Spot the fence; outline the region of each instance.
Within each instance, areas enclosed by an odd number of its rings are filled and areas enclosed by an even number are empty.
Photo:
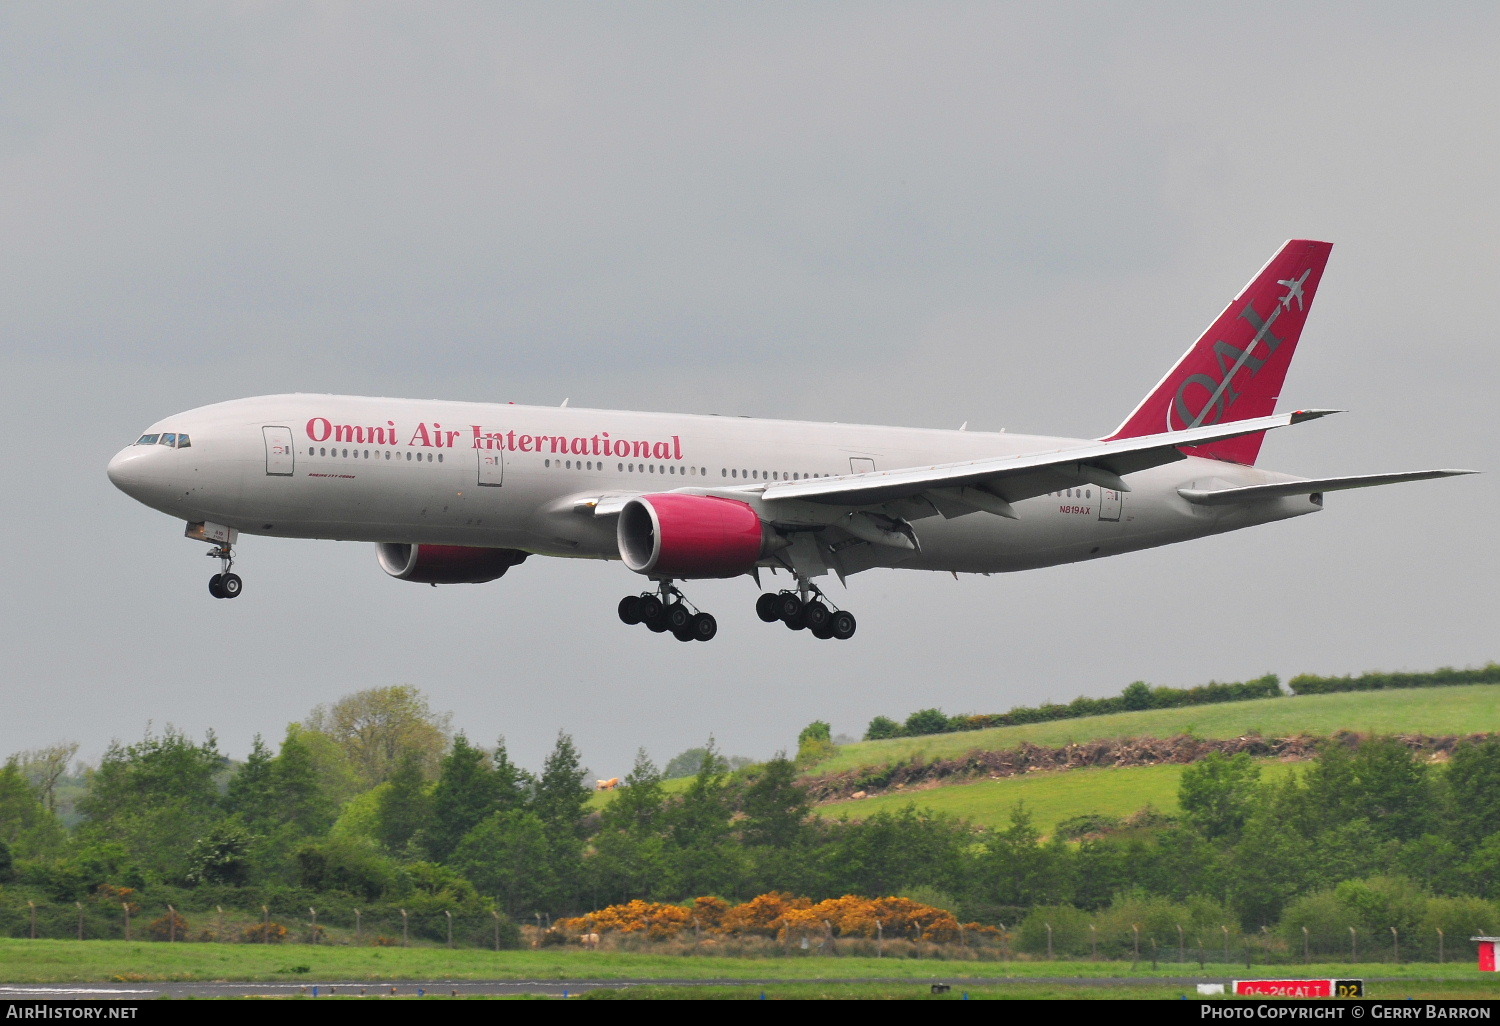
[[[0,904],[0,936],[12,938],[95,939],[277,944],[323,944],[377,946],[436,946],[501,949],[520,946],[517,926],[499,913],[412,912],[384,909],[321,915],[317,909],[239,909],[185,910],[170,905],[155,907],[129,902],[107,904],[89,901],[61,904],[33,902]]]

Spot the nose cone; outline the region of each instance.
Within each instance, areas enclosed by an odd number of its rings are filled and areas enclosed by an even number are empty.
[[[130,446],[117,453],[108,464],[107,474],[113,484],[128,495],[148,505],[157,505],[165,498],[167,482],[163,478],[161,463],[155,446]]]

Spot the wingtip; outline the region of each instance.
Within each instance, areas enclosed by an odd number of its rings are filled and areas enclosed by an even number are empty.
[[[1344,410],[1324,409],[1313,409],[1311,410],[1300,410],[1292,413],[1290,423],[1296,424],[1315,419],[1344,412]]]

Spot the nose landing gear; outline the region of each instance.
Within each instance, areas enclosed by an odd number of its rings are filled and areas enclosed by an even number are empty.
[[[649,593],[627,596],[619,601],[618,612],[621,621],[629,625],[644,624],[650,630],[657,633],[669,632],[680,641],[709,641],[717,634],[717,620],[710,614],[699,610],[686,600],[685,596],[669,581],[662,581],[656,594]]]
[[[853,614],[833,607],[819,588],[804,578],[799,578],[797,591],[787,590],[776,593],[763,593],[756,602],[756,612],[761,620],[768,623],[780,621],[792,630],[807,630],[816,637],[824,640],[832,638],[846,640],[855,634],[856,622]]]
[[[230,544],[221,544],[210,550],[207,555],[221,560],[222,572],[213,575],[210,579],[208,587],[211,595],[216,598],[237,598],[241,593],[244,585],[240,576],[231,572],[233,561],[233,550]]]

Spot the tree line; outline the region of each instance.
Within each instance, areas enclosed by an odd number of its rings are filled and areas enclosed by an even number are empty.
[[[1203,929],[1278,930],[1290,922],[1399,927],[1439,914],[1457,931],[1494,932],[1500,888],[1500,740],[1461,743],[1445,765],[1430,764],[1393,739],[1329,741],[1316,761],[1269,782],[1249,757],[1215,755],[1183,771],[1177,816],[1147,813],[1121,824],[1097,818],[1044,837],[1021,806],[1001,829],[984,829],[912,806],[855,820],[813,817],[796,762],[783,756],[732,772],[710,742],[692,778],[672,786],[644,751],[608,802],[596,806],[578,750],[562,733],[537,774],[512,761],[503,740],[484,748],[434,714],[411,687],[362,692],[290,726],[276,751],[259,739],[240,765],[224,758],[212,733],[198,741],[172,729],[111,747],[89,777],[71,826],[49,805],[41,780],[15,757],[0,770],[0,904],[85,902],[126,892],[180,909],[318,908],[320,914],[507,916],[522,921],[579,914],[633,900],[678,903],[709,895],[734,903],[771,892],[789,892],[817,902],[849,895],[900,895],[954,912],[960,920],[1015,927],[1044,914],[1059,945],[1070,923],[1093,922],[1124,902],[1165,903]],[[826,723],[815,723],[799,739],[804,756],[825,754],[832,743]]]
[[[1126,686],[1119,696],[1100,698],[1081,696],[1068,703],[1049,703],[1036,707],[1016,707],[1004,713],[972,713],[948,715],[936,708],[918,709],[901,722],[882,715],[872,718],[863,737],[866,741],[974,730],[1137,711],[1284,697],[1280,679],[1273,673],[1244,682],[1214,682],[1187,688],[1175,688],[1136,681]],[[1376,671],[1354,676],[1329,677],[1301,673],[1286,684],[1294,696],[1346,691],[1500,683],[1500,663],[1491,662],[1482,667],[1459,669],[1444,667],[1428,672],[1392,672]]]

